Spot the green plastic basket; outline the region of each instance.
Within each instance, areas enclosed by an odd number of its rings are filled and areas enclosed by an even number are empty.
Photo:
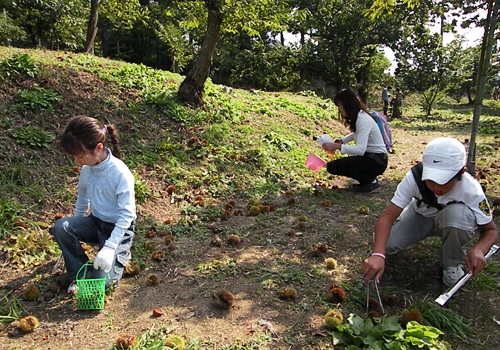
[[[88,262],[79,269],[76,278],[76,283],[77,287],[76,294],[76,305],[78,310],[99,310],[104,309],[105,299],[105,286],[106,278],[85,279],[87,268],[92,263]],[[83,273],[82,275],[84,279],[77,279],[81,274],[83,268]]]

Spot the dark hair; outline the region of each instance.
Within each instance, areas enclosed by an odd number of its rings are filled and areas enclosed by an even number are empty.
[[[389,84],[387,87],[388,90],[391,90],[392,88],[391,84],[390,86]]]
[[[97,119],[85,116],[75,116],[70,120],[65,129],[61,138],[61,146],[66,153],[75,156],[90,152],[94,150],[98,143],[105,145],[106,137],[108,134],[113,147],[113,155],[121,160],[121,155],[119,147],[117,131],[113,125],[105,125],[98,121]]]
[[[347,116],[342,116],[345,120],[351,131],[354,132],[356,131],[356,125],[358,114],[361,110],[367,112],[367,106],[363,103],[358,95],[350,88],[347,88],[340,91],[334,98],[334,102],[337,107],[340,103],[341,104]]]
[[[449,180],[448,181],[447,183],[455,179],[457,179],[457,181],[461,181],[463,173],[463,168]]]

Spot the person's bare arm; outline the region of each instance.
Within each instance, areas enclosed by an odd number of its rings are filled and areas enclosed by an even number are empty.
[[[479,234],[480,234],[478,241],[475,245],[468,250],[465,258],[465,262],[467,267],[468,272],[475,275],[484,269],[486,264],[485,255],[489,250],[491,246],[497,242],[498,238],[498,231],[496,226],[493,220],[491,222],[485,225],[478,225]]]
[[[377,254],[385,255],[385,248],[392,226],[402,211],[402,209],[392,203],[389,203],[380,216],[375,226],[373,249],[372,253],[377,253],[364,260],[362,268],[363,276],[363,281],[366,282],[373,278],[378,282],[384,271],[385,263],[385,258]]]

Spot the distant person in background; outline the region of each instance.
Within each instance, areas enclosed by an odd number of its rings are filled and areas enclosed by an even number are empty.
[[[396,89],[396,93],[394,97],[391,101],[392,107],[393,107],[392,118],[400,118],[401,116],[401,108],[403,101],[403,95],[402,91],[399,87]]]
[[[361,193],[367,193],[376,192],[380,186],[376,176],[383,174],[387,167],[388,161],[388,153],[380,130],[376,122],[368,112],[366,106],[352,89],[344,89],[334,97],[334,102],[338,108],[341,115],[347,125],[352,132],[340,139],[337,139],[332,142],[325,142],[321,147],[326,151],[339,151],[339,153],[351,155],[331,161],[326,164],[327,171],[333,175],[339,175],[349,177],[358,181],[359,183],[355,188]],[[354,145],[347,144],[352,141],[356,141]]]
[[[388,110],[390,98],[390,91],[392,88],[389,84],[387,87],[383,89],[381,98],[383,103],[383,112],[386,116]]]

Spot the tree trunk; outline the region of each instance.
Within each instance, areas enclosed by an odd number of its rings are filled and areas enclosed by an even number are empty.
[[[222,8],[223,0],[205,0],[205,5],[208,10],[208,21],[207,30],[197,57],[192,67],[187,74],[184,80],[179,87],[178,96],[179,100],[188,104],[194,107],[203,107],[203,96],[204,84],[209,74],[213,55],[218,39],[223,18],[222,13]]]
[[[102,0],[91,0],[91,10],[88,22],[86,41],[84,51],[87,53],[94,54],[94,47],[95,39],[97,34],[98,26],[97,28],[98,18],[99,7]]]
[[[366,104],[367,102],[368,95],[368,91],[363,85],[358,88],[358,94],[361,100]]]
[[[474,104],[474,100],[472,98],[471,87],[469,86],[466,87],[468,101],[468,105],[472,105]]]
[[[476,138],[479,126],[479,120],[482,110],[482,104],[490,61],[494,39],[494,33],[497,25],[497,21],[500,7],[500,0],[488,0],[488,11],[486,20],[480,59],[478,73],[477,85],[472,124],[471,136],[468,153],[467,164],[468,172],[473,176],[475,176]]]

